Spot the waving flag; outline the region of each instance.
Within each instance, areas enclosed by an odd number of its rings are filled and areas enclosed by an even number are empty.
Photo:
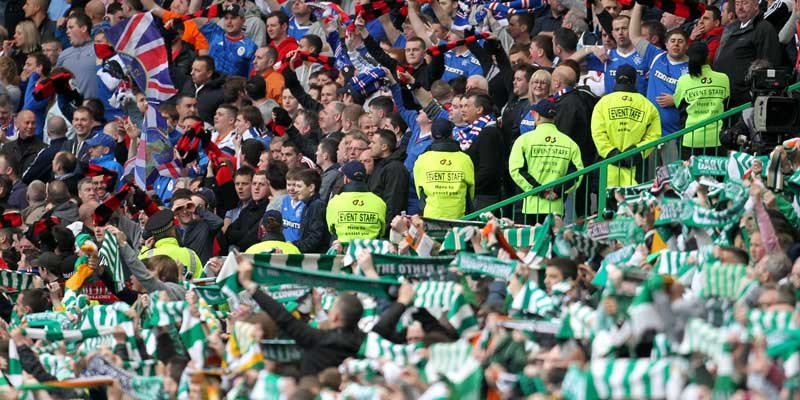
[[[154,21],[152,13],[138,13],[125,22],[117,25],[108,30],[107,35],[117,53],[122,54],[123,59],[128,58],[135,62],[126,62],[125,68],[137,86],[143,91],[150,102],[159,103],[175,95],[177,91],[173,85],[169,75],[168,52],[161,34]]]
[[[152,187],[159,176],[171,178],[178,178],[180,166],[174,157],[174,153],[166,131],[166,123],[158,111],[155,103],[149,102],[144,118],[144,128],[137,149],[136,156],[128,160],[125,164],[125,176],[133,172],[135,184],[143,190],[147,190]]]
[[[116,25],[106,33],[124,66],[125,72],[147,97],[148,107],[145,113],[140,142],[135,157],[126,162],[125,174],[133,173],[136,185],[145,190],[153,184],[159,176],[174,178],[178,176],[178,166],[167,133],[166,122],[156,110],[160,103],[177,94],[169,75],[168,52],[163,38],[155,22],[151,13],[138,13],[124,23]]]

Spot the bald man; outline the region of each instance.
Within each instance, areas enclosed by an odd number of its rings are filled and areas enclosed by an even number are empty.
[[[101,0],[90,0],[85,6],[84,10],[86,15],[89,17],[92,23],[93,29],[93,33],[97,31],[94,28],[99,26],[102,24],[108,25],[104,18],[106,13],[105,6]]]
[[[40,150],[44,149],[46,146],[41,140],[35,137],[36,129],[36,118],[34,113],[28,110],[22,110],[17,115],[15,122],[15,135],[17,139],[6,144],[2,148],[2,153],[13,154],[20,160],[21,171],[25,171],[33,162]]]
[[[93,217],[96,209],[99,205],[99,203],[93,200],[83,202],[78,210],[79,215],[79,219],[83,224],[84,232],[88,233],[93,231],[94,227]]]
[[[576,88],[577,78],[575,71],[567,66],[557,66],[552,73],[551,88],[556,98],[556,114],[554,122],[558,130],[568,136],[580,147],[583,165],[587,167],[597,161],[597,151],[591,133],[591,114],[597,99],[587,88]],[[579,217],[589,213],[585,190],[590,180],[585,180],[575,193],[575,209]]]
[[[489,94],[489,84],[487,80],[484,76],[480,75],[473,75],[468,78],[466,84],[466,88],[465,92],[472,94],[476,93]]]
[[[22,178],[23,183],[29,184],[35,180],[40,180],[44,182],[48,182],[53,178],[52,161],[56,155],[63,147],[67,140],[67,127],[63,117],[57,116],[53,116],[48,119],[48,124],[46,133],[49,139],[50,144],[36,155],[34,160],[29,167],[25,169]]]

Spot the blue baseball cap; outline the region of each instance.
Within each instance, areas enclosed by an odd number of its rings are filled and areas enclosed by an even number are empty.
[[[108,147],[113,150],[116,145],[116,141],[110,136],[106,134],[100,133],[91,138],[86,141],[86,145],[89,147],[104,146]]]
[[[550,119],[554,118],[556,113],[555,102],[553,98],[544,98],[534,105],[533,110],[539,115],[544,118]]]
[[[366,170],[364,165],[359,161],[350,161],[341,168],[341,172],[350,180],[362,182],[366,181]]]

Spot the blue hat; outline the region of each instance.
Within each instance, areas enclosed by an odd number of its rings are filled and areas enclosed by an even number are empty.
[[[621,83],[634,84],[636,83],[637,72],[635,68],[628,64],[624,64],[617,68],[615,78],[617,83]]]
[[[452,122],[449,119],[439,118],[433,121],[431,129],[431,134],[434,139],[452,138],[454,126]]]
[[[280,211],[276,210],[267,210],[262,218],[262,224],[264,224],[270,219],[268,218],[272,218],[277,221],[282,221],[282,215]]]
[[[553,119],[556,113],[555,103],[554,99],[549,97],[541,100],[533,106],[533,110],[539,115],[544,118]]]
[[[111,150],[115,149],[116,141],[110,136],[104,133],[100,133],[91,138],[86,141],[86,144],[88,147],[103,146],[109,147]]]
[[[362,182],[366,181],[367,176],[365,166],[359,161],[350,161],[341,168],[341,172],[350,180]]]

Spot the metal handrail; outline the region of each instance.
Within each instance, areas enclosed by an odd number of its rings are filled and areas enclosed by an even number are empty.
[[[523,193],[518,194],[496,203],[461,217],[462,220],[471,220],[477,218],[484,213],[493,211],[556,187],[600,169],[600,184],[604,186],[606,182],[605,176],[608,166],[633,156],[638,153],[650,150],[670,141],[677,139],[704,127],[735,115],[752,106],[752,103],[747,103],[731,109],[716,116],[658,139],[595,163],[578,171],[568,174],[556,180]],[[597,209],[601,212],[605,207],[605,196],[599,196]],[[800,81],[787,87],[787,93],[800,89]],[[606,192],[602,189],[601,193]]]

